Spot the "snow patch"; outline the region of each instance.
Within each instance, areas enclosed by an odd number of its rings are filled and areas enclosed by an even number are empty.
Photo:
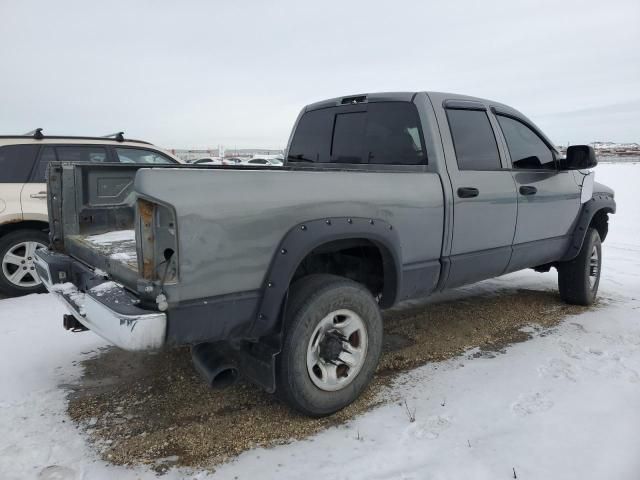
[[[86,237],[86,240],[96,245],[108,245],[119,242],[131,241],[135,241],[135,232],[132,228],[131,230],[124,230],[112,231],[102,234],[93,235]]]

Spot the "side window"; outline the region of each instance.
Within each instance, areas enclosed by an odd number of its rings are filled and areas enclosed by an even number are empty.
[[[369,104],[365,143],[369,163],[376,164],[404,164],[413,165],[426,163],[426,157],[421,136],[421,131],[419,119],[415,106],[408,102],[382,102]]]
[[[288,160],[294,162],[330,162],[330,156],[331,139],[334,117],[334,108],[327,109],[315,110],[303,114],[298,123],[288,153]]]
[[[514,169],[548,169],[552,170],[556,169],[556,164],[554,156],[551,150],[539,136],[527,126],[519,121],[509,117],[497,115],[497,119],[504,134]]]
[[[0,147],[0,183],[23,183],[27,182],[35,160],[36,155],[40,145],[8,145]]]
[[[115,150],[118,158],[121,163],[166,164],[172,164],[177,163],[170,158],[155,151],[135,148],[116,148]]]
[[[478,110],[465,110],[447,109],[447,116],[453,140],[459,170],[497,170],[502,169],[496,140],[486,112]]]
[[[43,148],[41,152],[37,163],[33,173],[30,180],[31,183],[46,183],[46,175],[48,166],[51,161],[56,161],[56,156],[54,148],[49,146]]]
[[[333,107],[309,112],[302,116],[297,126],[288,154],[288,161],[293,162],[323,162],[357,164],[400,164],[413,165],[426,163],[426,157],[418,114],[414,104],[407,102],[376,102],[367,105],[359,111],[342,113],[341,109]]]
[[[65,146],[61,147],[56,147],[57,156],[59,161],[80,162],[87,162],[102,163],[109,162],[106,148],[97,146]]]
[[[337,114],[335,120],[334,132],[331,153],[331,162],[336,163],[347,163],[351,164],[368,163],[364,157],[364,140],[366,124],[366,112],[351,113]]]

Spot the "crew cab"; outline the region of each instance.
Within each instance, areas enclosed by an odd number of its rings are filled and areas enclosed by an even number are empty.
[[[44,291],[34,267],[34,251],[48,244],[48,220],[45,175],[50,161],[113,163],[178,164],[180,160],[146,142],[125,138],[122,132],[105,137],[45,136],[41,128],[24,135],[0,136],[0,292],[9,295],[21,295]]]
[[[602,263],[601,242],[607,237],[608,217],[616,209],[613,190],[594,181],[595,153],[589,146],[571,146],[562,158],[551,142],[525,115],[499,102],[449,93],[409,92],[368,94],[330,99],[303,107],[288,140],[285,167],[215,166],[209,168],[52,163],[49,172],[50,249],[37,251],[37,270],[46,286],[69,307],[64,326],[74,330],[90,329],[116,345],[132,351],[190,344],[195,367],[213,387],[231,383],[240,373],[307,415],[328,415],[353,402],[371,380],[381,352],[383,331],[380,310],[407,300],[527,268],[543,271],[557,268],[561,296],[566,302],[588,305],[595,301]]]

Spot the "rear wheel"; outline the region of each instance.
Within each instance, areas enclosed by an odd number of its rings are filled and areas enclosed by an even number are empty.
[[[0,238],[0,291],[8,295],[15,296],[43,292],[44,288],[35,270],[35,259],[34,254],[37,249],[44,248],[48,243],[47,234],[41,231],[25,229],[11,232]]]
[[[567,262],[563,262],[558,265],[558,277],[559,289],[562,299],[568,303],[587,306],[592,304],[595,300],[599,286],[602,258],[601,240],[598,231],[593,228],[589,228],[586,235],[581,249],[578,255],[572,260]]]
[[[363,286],[351,280],[336,276],[323,274],[304,277],[291,287],[285,322],[285,337],[278,363],[277,380],[278,396],[295,409],[309,416],[322,416],[332,414],[353,402],[369,384],[377,366],[381,352],[383,331],[381,315],[377,304],[371,293]]]

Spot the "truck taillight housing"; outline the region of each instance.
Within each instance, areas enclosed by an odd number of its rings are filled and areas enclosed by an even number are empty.
[[[178,277],[177,240],[175,215],[172,208],[139,197],[137,201],[136,216],[138,269],[143,279],[151,281],[158,281],[163,284],[176,282]]]

